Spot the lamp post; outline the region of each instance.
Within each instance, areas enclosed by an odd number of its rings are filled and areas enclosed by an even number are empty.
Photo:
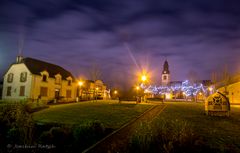
[[[211,87],[208,88],[210,92],[210,94],[212,94],[213,88]]]
[[[147,80],[147,76],[146,75],[142,75],[141,78],[141,79],[143,83]]]
[[[118,98],[119,102],[120,104],[120,97],[116,96],[118,95],[118,91],[116,90],[115,89],[114,94],[117,100]]]
[[[141,77],[141,80],[143,84],[147,81],[147,77],[144,73]],[[146,97],[144,96],[146,96],[144,92],[143,95],[143,101],[146,101]]]
[[[114,92],[115,97],[117,97],[118,91],[116,89]]]
[[[82,88],[81,88],[83,85],[83,81],[79,81],[78,83],[80,90],[80,99],[82,99]],[[79,92],[78,95],[79,97]]]
[[[139,86],[136,87],[137,97],[137,102],[138,104],[139,100],[138,92],[140,88]]]
[[[98,92],[99,88],[97,87],[96,86],[96,90],[95,97],[97,103]]]

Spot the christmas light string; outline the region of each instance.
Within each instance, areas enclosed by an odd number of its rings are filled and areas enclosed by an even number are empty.
[[[191,83],[187,80],[179,84],[172,85],[166,86],[156,86],[151,85],[147,86],[146,85],[142,83],[140,86],[144,91],[144,93],[149,93],[157,95],[160,94],[160,95],[165,94],[170,94],[176,92],[181,92],[185,94],[187,96],[195,96],[199,93],[205,94],[206,96],[207,92],[207,88],[205,85],[204,87],[202,83]]]

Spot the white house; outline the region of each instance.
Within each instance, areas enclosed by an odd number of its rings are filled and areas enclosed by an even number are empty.
[[[7,71],[4,76],[2,98],[3,100],[12,101],[22,100],[33,101],[40,100],[46,102],[53,100],[57,100],[69,102],[70,101],[75,101],[76,97],[76,91],[77,86],[75,82],[75,79],[71,73],[63,68],[54,64],[49,63],[35,59],[31,58],[23,58],[18,55],[16,63],[13,63]]]

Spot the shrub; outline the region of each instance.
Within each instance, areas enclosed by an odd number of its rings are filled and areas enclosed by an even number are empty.
[[[40,134],[39,143],[46,144],[46,143],[49,144],[55,144],[53,145],[61,146],[69,144],[69,140],[71,139],[71,129],[68,127],[53,127],[48,131],[43,131],[41,135]]]
[[[76,147],[80,147],[84,149],[85,148],[91,144],[92,144],[98,141],[104,135],[105,131],[105,129],[101,122],[95,121],[90,121],[79,125],[75,126],[73,130],[73,134],[75,142]],[[82,146],[79,146],[80,145]]]
[[[31,113],[39,111],[46,108],[48,108],[50,107],[46,104],[42,102],[30,102],[26,104],[26,108],[27,112]]]
[[[34,143],[33,135],[34,125],[32,117],[26,110],[26,106],[24,102],[20,102],[18,103],[6,103],[0,107],[0,132],[0,152],[6,152],[7,147],[6,149],[7,144],[29,144],[29,145]]]

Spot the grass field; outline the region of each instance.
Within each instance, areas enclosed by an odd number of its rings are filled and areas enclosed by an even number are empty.
[[[170,102],[166,104],[168,105],[166,109],[162,112],[158,118],[171,121],[172,120],[186,121],[191,127],[194,131],[194,133],[195,133],[203,138],[205,142],[213,148],[219,148],[223,150],[227,147],[228,148],[232,148],[240,152],[240,106],[231,106],[231,113],[230,117],[213,117],[204,115],[204,103],[196,103],[178,102],[170,103]]]
[[[33,114],[34,119],[38,122],[47,123],[54,123],[75,124],[79,124],[83,123],[87,121],[96,121],[96,120],[102,123],[105,127],[114,129],[118,128],[125,123],[138,116],[145,111],[151,107],[153,105],[147,104],[142,104],[126,103],[118,104],[117,102],[111,101],[99,101],[97,102],[85,102],[69,104],[51,106],[51,107]]]

